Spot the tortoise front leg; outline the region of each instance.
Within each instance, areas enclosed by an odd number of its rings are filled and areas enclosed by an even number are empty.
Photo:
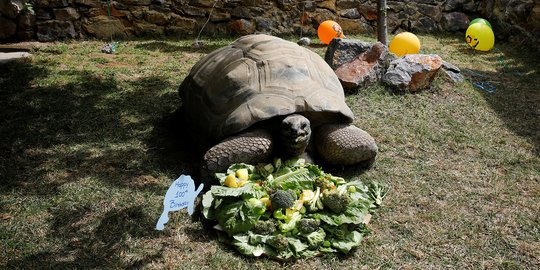
[[[235,163],[240,163],[257,164],[262,162],[266,162],[270,159],[274,144],[270,133],[265,130],[259,129],[242,133],[238,135],[225,139],[208,150],[205,154],[201,163],[201,177],[206,186],[212,185],[217,183],[215,177],[215,172],[225,172],[229,166]]]
[[[321,127],[316,131],[315,138],[315,146],[321,159],[333,165],[352,165],[364,163],[370,167],[373,163],[378,150],[375,140],[366,132],[359,128],[353,125],[341,124],[328,124]]]

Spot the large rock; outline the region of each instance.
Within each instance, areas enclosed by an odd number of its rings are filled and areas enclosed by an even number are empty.
[[[0,15],[2,15],[6,17],[11,19],[15,19],[20,12],[21,12],[23,5],[21,1],[19,0],[1,0],[0,3]]]
[[[441,21],[442,27],[447,31],[458,31],[467,29],[468,25],[470,22],[468,18],[464,13],[460,12],[452,12],[444,15]]]
[[[464,81],[464,77],[461,73],[461,70],[456,66],[448,62],[444,61],[443,60],[442,68],[444,71],[444,72],[453,82],[460,83]]]
[[[334,70],[343,64],[351,61],[360,54],[366,51],[371,48],[372,44],[367,42],[363,42],[358,40],[337,38],[334,38],[330,43],[327,48],[324,59],[330,66]]]
[[[254,33],[256,29],[256,25],[250,21],[243,19],[237,19],[239,20],[234,20],[228,23],[228,27],[232,32],[243,35],[252,34]]]
[[[324,0],[320,1],[315,1],[317,2],[317,6],[318,8],[322,8],[327,9],[333,12],[336,12],[336,0]]]
[[[174,14],[171,15],[170,25],[166,27],[165,32],[167,35],[172,36],[180,37],[182,36],[194,34],[197,26],[197,22],[196,20],[191,18],[187,18]]]
[[[17,19],[18,28],[23,29],[28,29],[33,28],[34,24],[35,26],[36,16],[30,13],[25,12],[20,14]]]
[[[149,23],[158,25],[162,26],[168,24],[171,14],[170,12],[157,11],[153,10],[147,10],[144,15],[145,21],[149,22]]]
[[[128,6],[132,5],[137,6],[147,6],[151,4],[152,0],[115,0],[119,3]]]
[[[123,38],[127,37],[126,29],[122,23],[119,19],[114,17],[110,17],[102,15],[102,16],[93,17],[88,19],[84,20],[82,24],[82,28],[90,35],[94,37],[104,39],[119,38]]]
[[[137,23],[133,26],[135,26],[135,35],[141,37],[159,37],[164,35],[165,33],[165,28],[162,26],[160,26],[153,24],[141,22],[142,23]]]
[[[362,87],[377,83],[380,81],[384,73],[385,67],[385,58],[388,53],[387,48],[382,43],[378,42],[369,47],[369,49],[355,57],[352,61],[346,63],[338,67],[335,72],[345,90],[349,90],[354,91]]]
[[[71,7],[66,7],[68,8],[53,9],[54,15],[56,19],[56,20],[67,21],[72,21],[76,20],[80,18],[80,14],[75,9]]]
[[[8,19],[1,17],[0,18],[0,40],[6,39],[12,37],[16,32],[17,26],[15,23]]]
[[[49,8],[62,7],[66,7],[69,5],[70,1],[71,0],[35,0],[33,4],[36,7],[44,7]]]
[[[47,42],[54,41],[69,38],[75,38],[77,34],[76,34],[73,23],[69,21],[48,20],[50,21],[47,21],[36,23],[37,27],[37,40]]]
[[[342,29],[344,33],[359,33],[370,34],[374,32],[372,26],[368,24],[366,20],[362,18],[358,19],[349,19],[343,18],[338,20],[338,22]]]
[[[391,88],[399,92],[416,92],[421,90],[430,88],[432,82],[436,74],[441,67],[443,61],[441,57],[437,55],[411,54],[396,59],[392,61],[386,73],[383,77],[383,82]]]
[[[72,0],[73,2],[74,3],[90,7],[100,7],[101,5],[101,1],[99,0]]]

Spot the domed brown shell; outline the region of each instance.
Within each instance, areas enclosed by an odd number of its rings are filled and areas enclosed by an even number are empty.
[[[312,121],[312,126],[327,123],[348,123],[353,121],[353,114],[345,102],[343,89],[335,73],[319,55],[292,42],[268,35],[249,35],[238,39],[230,45],[213,51],[195,64],[181,85],[179,91],[182,102],[182,108],[187,126],[184,128],[200,140],[210,143],[241,131],[260,121],[293,113],[301,113]]]

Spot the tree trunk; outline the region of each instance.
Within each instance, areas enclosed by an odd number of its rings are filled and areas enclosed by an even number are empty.
[[[378,41],[384,44],[385,45],[387,45],[387,17],[386,19],[387,11],[387,1],[385,0],[378,0],[377,3],[377,35]]]

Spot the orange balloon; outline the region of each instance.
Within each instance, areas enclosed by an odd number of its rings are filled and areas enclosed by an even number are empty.
[[[329,20],[322,22],[319,26],[317,31],[319,39],[324,43],[328,45],[334,37],[335,38],[344,38],[343,30],[342,29],[340,25],[334,21],[330,20]]]

